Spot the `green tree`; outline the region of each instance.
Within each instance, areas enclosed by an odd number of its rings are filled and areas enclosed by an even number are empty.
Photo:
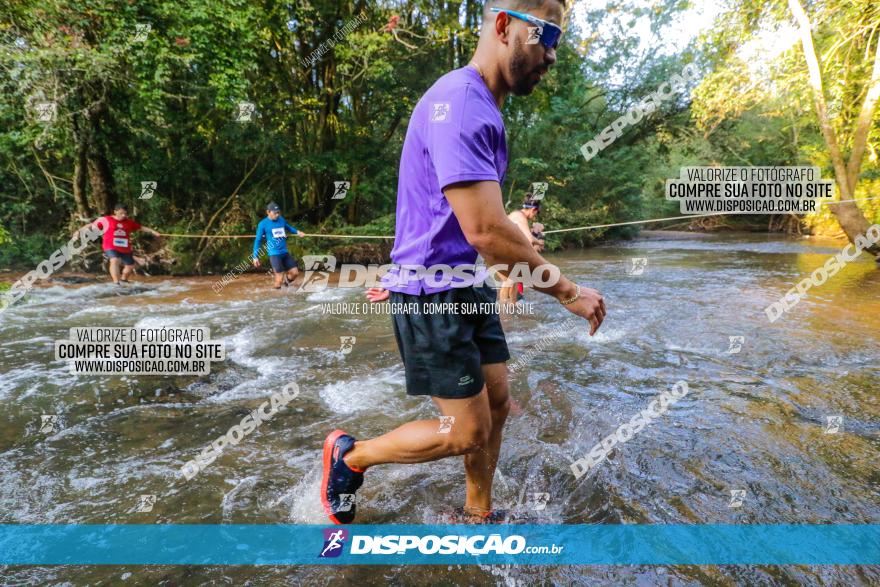
[[[727,118],[738,116],[760,105],[768,115],[784,112],[792,116],[793,140],[801,156],[833,171],[841,200],[855,200],[866,149],[872,140],[877,141],[877,101],[880,96],[880,6],[867,0],[811,2],[805,6],[798,0],[760,2],[749,0],[732,0],[719,18],[715,32],[706,38],[704,48],[713,61],[714,71],[699,88],[694,111],[703,128],[710,131]],[[742,51],[763,36],[777,35],[781,41],[786,30],[796,33],[799,43],[757,67],[743,58]],[[856,202],[846,201],[829,207],[850,241],[868,229],[869,221]],[[815,149],[816,126],[823,149]],[[871,252],[880,253],[880,247],[874,246]],[[812,109],[811,121],[805,116]]]

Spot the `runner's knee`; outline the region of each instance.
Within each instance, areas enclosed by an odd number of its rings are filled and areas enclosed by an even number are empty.
[[[453,433],[449,435],[446,444],[447,449],[450,455],[461,455],[473,453],[482,449],[488,444],[490,431],[490,427],[487,422],[478,424],[460,427],[457,432],[453,426]]]
[[[509,382],[506,375],[491,376],[487,376],[486,381],[490,409],[494,417],[502,413],[506,415],[509,411],[510,407]]]
[[[490,403],[493,419],[495,421],[506,418],[509,413],[511,404],[509,395],[506,393],[501,396],[496,398],[492,401]]]

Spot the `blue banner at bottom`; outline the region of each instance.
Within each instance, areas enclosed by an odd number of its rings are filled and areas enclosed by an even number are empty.
[[[792,564],[807,565],[880,564],[880,525],[364,525],[336,526],[288,525],[0,525],[0,565],[205,565],[402,564],[653,565]]]

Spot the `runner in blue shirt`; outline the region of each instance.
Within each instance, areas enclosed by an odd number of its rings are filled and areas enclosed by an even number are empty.
[[[254,267],[260,267],[259,254],[263,239],[265,238],[267,251],[270,263],[274,272],[274,289],[280,289],[286,272],[287,280],[284,284],[293,283],[298,274],[296,259],[288,253],[286,238],[288,230],[299,237],[305,236],[305,234],[289,224],[285,220],[281,215],[280,208],[276,202],[269,202],[266,209],[267,217],[261,220],[257,226],[253,252],[253,263]]]

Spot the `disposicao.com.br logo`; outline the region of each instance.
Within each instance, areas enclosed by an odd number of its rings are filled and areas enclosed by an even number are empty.
[[[401,555],[412,554],[435,555],[475,555],[560,554],[564,547],[554,544],[547,546],[528,546],[525,537],[518,535],[503,537],[499,534],[478,535],[428,535],[424,536],[412,535],[352,535],[349,553],[353,555]],[[337,557],[343,552],[344,544],[348,536],[342,529],[324,529],[324,543],[320,554],[320,558]]]
[[[333,528],[323,530],[324,536],[324,541],[322,549],[318,558],[334,558],[342,554],[345,541],[348,537],[348,531],[343,529]]]

